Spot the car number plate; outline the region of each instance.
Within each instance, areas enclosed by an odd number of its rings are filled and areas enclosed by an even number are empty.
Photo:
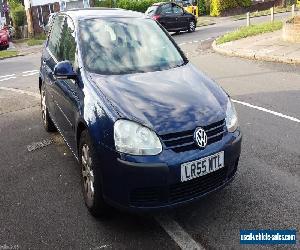
[[[181,166],[181,182],[183,182],[188,181],[201,176],[211,173],[220,169],[224,167],[224,150],[213,155],[208,156],[204,158],[190,162],[184,163]]]

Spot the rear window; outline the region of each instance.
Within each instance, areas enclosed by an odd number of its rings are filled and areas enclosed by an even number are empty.
[[[149,7],[145,13],[146,14],[150,16],[153,16],[156,12],[156,11],[158,8],[158,6],[153,6]]]

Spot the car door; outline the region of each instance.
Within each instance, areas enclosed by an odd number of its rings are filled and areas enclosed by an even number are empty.
[[[173,4],[172,9],[173,12],[175,17],[176,17],[176,27],[182,30],[186,29],[188,26],[188,20],[187,16],[184,15],[185,12],[184,11],[181,7],[175,4]]]
[[[53,25],[50,32],[46,47],[43,51],[42,64],[42,70],[44,78],[43,81],[45,87],[46,93],[46,99],[48,110],[52,119],[57,126],[60,119],[59,114],[57,108],[57,101],[54,96],[55,87],[54,89],[56,79],[53,74],[55,65],[57,64],[60,44],[62,32],[62,28],[64,16],[58,15],[53,22]]]
[[[159,13],[160,17],[159,22],[168,30],[173,30],[175,26],[174,24],[176,20],[176,19],[173,14],[172,9],[172,7],[170,3],[166,3],[166,4],[161,5]]]
[[[58,109],[60,119],[59,124],[63,134],[69,145],[75,152],[76,149],[76,141],[75,130],[77,118],[79,115],[80,101],[80,97],[82,93],[78,80],[68,79],[56,79],[54,86],[54,95]],[[75,27],[71,18],[66,16],[63,21],[62,30],[62,35],[61,39],[59,55],[60,61],[70,61],[73,66],[74,71],[78,73],[77,59],[76,52]]]

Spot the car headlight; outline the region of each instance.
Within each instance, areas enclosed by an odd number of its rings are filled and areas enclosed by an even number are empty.
[[[116,150],[120,152],[126,153],[134,155],[155,155],[159,154],[162,150],[162,146],[160,141],[155,132],[146,127],[134,122],[127,120],[117,120],[114,125],[114,138]]]
[[[234,132],[238,127],[238,120],[237,113],[235,109],[234,105],[229,97],[227,104],[226,113],[226,122],[227,130],[230,132]]]

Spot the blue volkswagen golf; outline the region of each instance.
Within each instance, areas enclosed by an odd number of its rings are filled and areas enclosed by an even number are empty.
[[[42,56],[39,81],[43,125],[47,131],[58,130],[81,166],[83,194],[86,205],[92,214],[96,216],[105,213],[110,206],[137,212],[173,207],[191,202],[222,188],[232,180],[236,172],[241,150],[241,134],[235,109],[230,97],[220,87],[192,65],[164,28],[155,21],[139,13],[117,9],[86,9],[63,12],[55,16]]]

